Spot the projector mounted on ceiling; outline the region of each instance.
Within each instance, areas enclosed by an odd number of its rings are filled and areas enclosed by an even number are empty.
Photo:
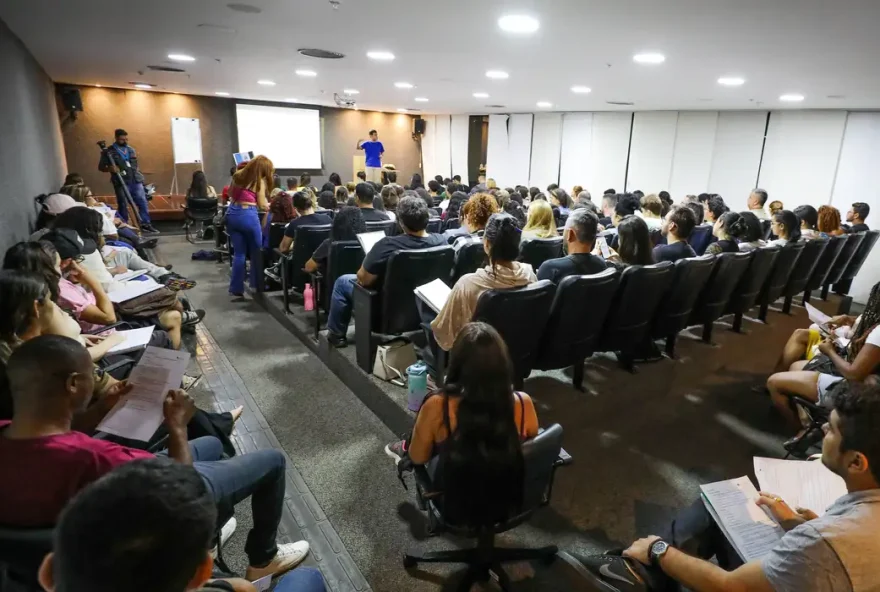
[[[349,96],[342,96],[335,92],[333,96],[335,102],[337,106],[345,108],[354,108],[357,104],[355,100]]]

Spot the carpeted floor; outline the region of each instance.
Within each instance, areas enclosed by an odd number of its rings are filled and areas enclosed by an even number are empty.
[[[699,483],[750,474],[753,455],[782,456],[781,442],[789,435],[770,411],[768,399],[750,390],[766,378],[791,330],[807,324],[805,312],[797,307],[792,317],[770,312],[769,326],[746,322],[749,335],[732,334],[719,324],[715,328],[716,347],[680,338],[677,359],[641,365],[637,374],[628,374],[607,358],[588,361],[587,394],[574,390],[564,372],[534,373],[524,387],[535,400],[541,425],[560,423],[565,429],[565,446],[575,463],[558,473],[552,503],[527,524],[504,536],[505,543],[525,545],[555,544],[575,552],[600,551],[656,530],[680,508],[696,499]],[[420,541],[423,525],[409,493],[403,489],[381,447],[395,436],[313,354],[254,302],[231,303],[227,295],[227,264],[189,261],[189,254],[198,248],[173,237],[166,237],[157,254],[176,266],[174,270],[200,282],[189,294],[193,302],[209,312],[204,324],[244,381],[282,447],[287,452],[373,591],[451,589],[442,580],[449,570],[431,569],[421,580],[408,576],[399,563],[404,549],[435,549],[457,544],[442,537]],[[557,581],[555,572],[540,573],[537,582],[528,580],[529,569],[521,566],[514,577],[525,578],[516,589],[533,590],[573,589]],[[228,553],[240,555],[245,529],[239,529]],[[831,312],[837,304],[829,301],[818,306]]]

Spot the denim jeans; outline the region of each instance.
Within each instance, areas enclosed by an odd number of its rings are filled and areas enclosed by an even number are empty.
[[[350,321],[353,307],[353,298],[354,286],[357,281],[357,276],[354,274],[347,274],[339,277],[334,284],[328,317],[327,326],[330,332],[336,335],[346,336],[348,325]]]
[[[133,202],[133,206],[137,208],[138,213],[140,217],[141,224],[147,225],[151,224],[146,197],[144,187],[142,183],[132,183],[127,185],[130,194]],[[123,195],[122,187],[114,187],[119,206],[117,212],[120,219],[127,223],[129,222],[129,213],[127,208],[121,207],[122,201],[119,196]]]
[[[274,592],[326,592],[325,584],[321,573],[318,569],[310,567],[300,567],[282,577],[274,587]]]
[[[262,450],[222,460],[223,448],[219,439],[211,437],[202,437],[189,442],[193,458],[193,467],[202,477],[212,494],[221,516],[231,514],[233,506],[250,496],[253,516],[253,527],[248,535],[245,548],[251,566],[261,567],[272,560],[277,552],[276,539],[278,526],[281,518],[285,488],[285,475],[286,463],[283,454],[276,450]]]
[[[226,231],[232,243],[234,251],[231,276],[229,287],[229,292],[236,295],[244,294],[244,280],[247,258],[251,259],[250,278],[251,289],[257,289],[261,273],[261,255],[262,233],[257,209],[253,207],[243,208],[234,204],[228,207],[226,219]]]

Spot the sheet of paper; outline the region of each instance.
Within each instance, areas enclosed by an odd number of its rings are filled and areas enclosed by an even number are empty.
[[[132,371],[128,380],[133,386],[132,391],[117,403],[100,424],[96,430],[140,441],[148,442],[164,419],[163,410],[164,401],[168,391],[180,388],[181,381],[190,357],[189,352],[169,350],[155,347],[147,347],[139,362]]]
[[[741,557],[746,562],[763,557],[774,547],[784,534],[783,529],[760,507],[754,503],[759,494],[747,476],[700,486],[704,501],[728,539]]]
[[[753,459],[756,476],[761,490],[781,497],[793,508],[801,507],[812,510],[821,517],[827,508],[848,491],[843,479],[829,470],[819,461],[784,460],[759,457]]]
[[[805,306],[810,320],[818,325],[825,325],[829,321],[831,317],[810,304],[806,302]]]
[[[429,283],[418,287],[414,290],[415,294],[439,314],[449,297],[451,290],[441,279],[436,279]]]
[[[146,280],[140,281],[126,282],[122,288],[110,292],[108,296],[113,303],[122,303],[147,293],[157,290],[163,286],[150,278]]]
[[[117,281],[122,282],[134,279],[147,274],[147,271],[143,270],[130,270],[120,274],[113,276],[113,279]]]
[[[365,255],[368,254],[375,244],[380,240],[386,236],[385,231],[375,231],[371,232],[361,233],[357,235],[357,238],[363,248]]]
[[[273,576],[269,575],[254,581],[252,583],[257,592],[263,592],[267,591],[271,588],[272,582],[272,577]]]
[[[122,354],[140,349],[147,346],[154,331],[154,326],[147,327],[130,330],[121,331],[117,331],[116,334],[123,336],[126,340],[122,343],[110,349],[107,354]]]

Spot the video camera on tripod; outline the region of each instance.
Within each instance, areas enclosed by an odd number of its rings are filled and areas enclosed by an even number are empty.
[[[114,161],[104,140],[100,140],[95,143],[101,148],[102,160],[105,159],[108,164],[116,169],[115,171],[111,169],[111,175],[115,177],[117,183],[113,183],[116,190],[117,204],[117,209],[127,208],[128,212],[133,215],[139,227],[141,222],[140,215],[135,207],[125,179],[122,174],[120,169]]]

